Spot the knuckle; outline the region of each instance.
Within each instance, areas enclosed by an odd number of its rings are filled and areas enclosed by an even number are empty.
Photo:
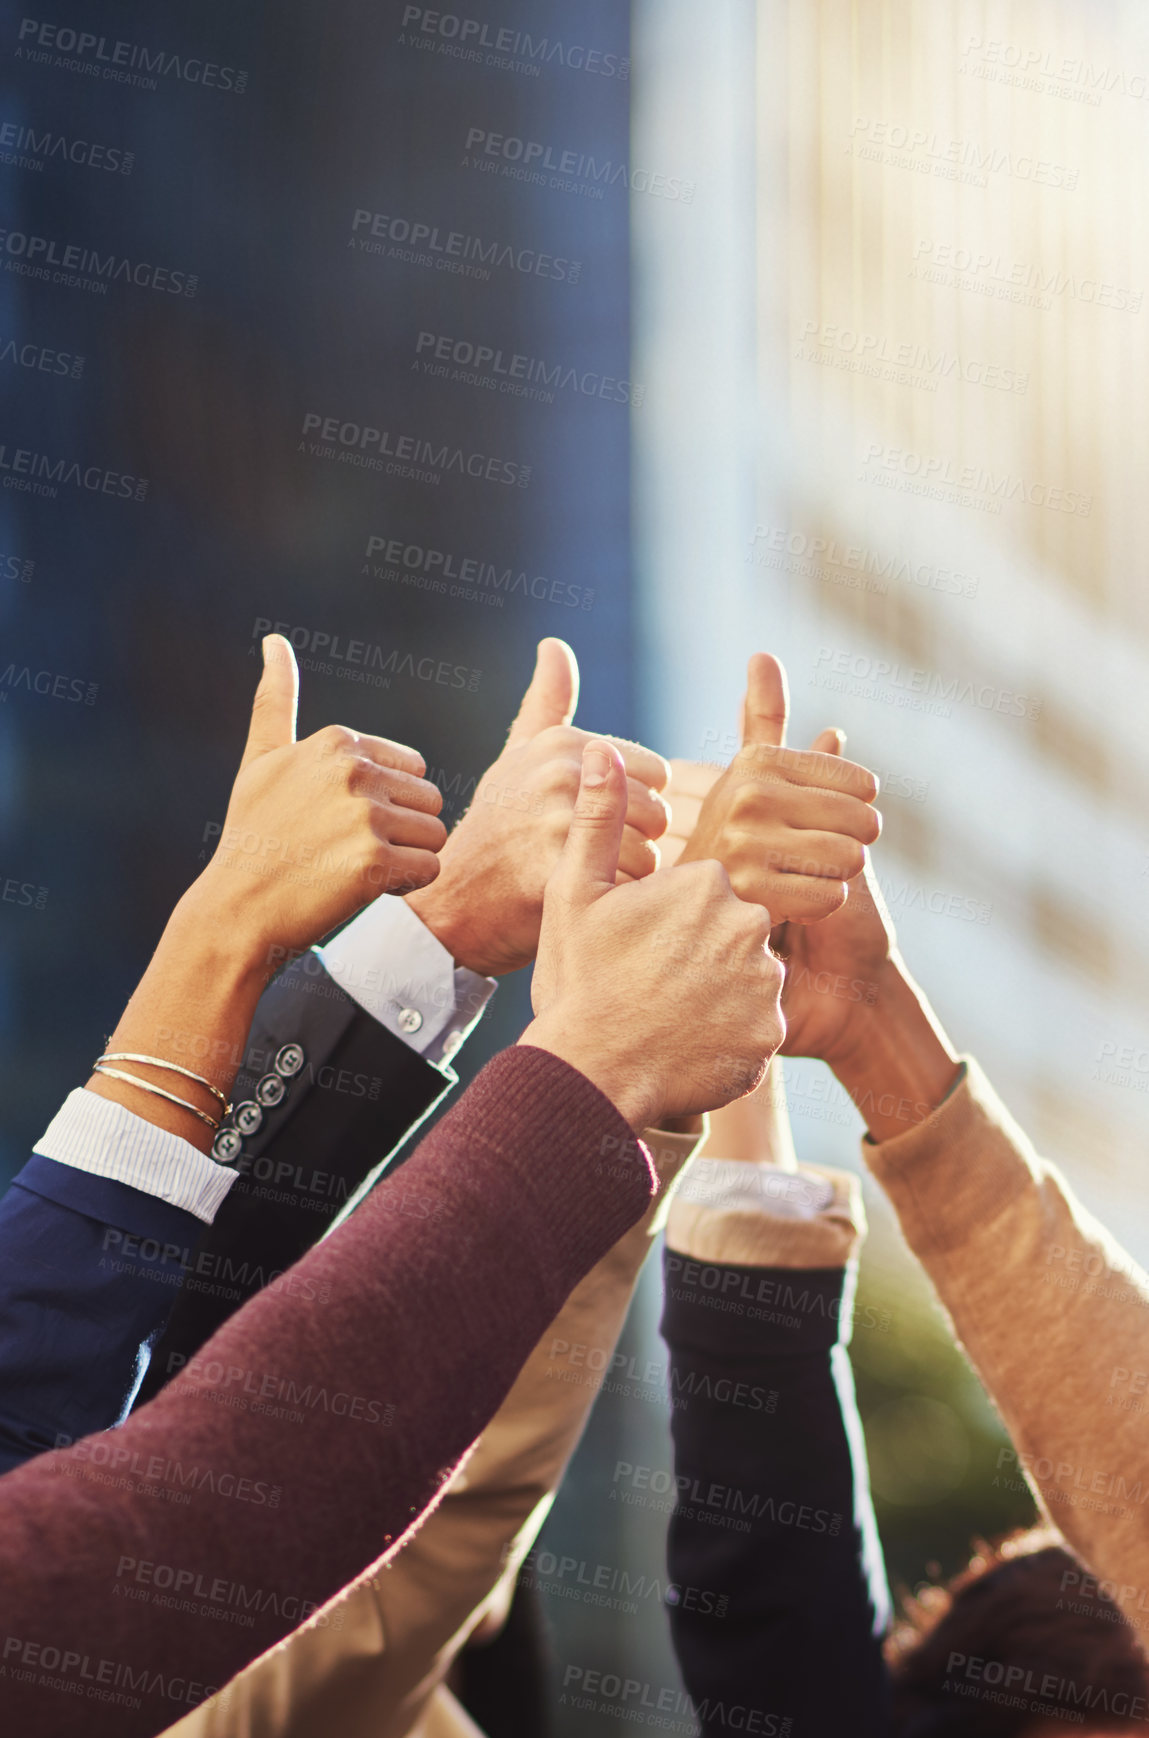
[[[744,777],[735,783],[730,793],[729,802],[729,813],[732,820],[740,822],[752,821],[768,807],[768,800],[760,785]]]
[[[359,740],[358,733],[347,727],[334,723],[322,727],[316,734],[314,739],[323,751],[331,754],[348,753],[354,750]]]
[[[731,878],[723,864],[714,858],[706,858],[688,866],[704,897],[708,899],[723,899],[733,893]]]

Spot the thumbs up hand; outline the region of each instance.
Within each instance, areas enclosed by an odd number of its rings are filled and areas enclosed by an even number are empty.
[[[536,1016],[519,1042],[551,1051],[578,1069],[605,1093],[635,1130],[725,1104],[756,1087],[785,1031],[779,1007],[783,968],[769,950],[769,918],[764,911],[735,897],[724,869],[714,862],[698,863],[618,886],[617,872],[628,804],[627,776],[619,748],[605,739],[590,739],[583,748],[580,787],[562,853],[546,887],[532,1001]]]
[[[713,857],[725,866],[736,894],[765,907],[775,923],[813,924],[839,909],[847,899],[847,883],[865,867],[865,847],[878,839],[882,819],[872,805],[878,790],[877,778],[863,767],[824,750],[797,751],[784,746],[789,704],[784,670],[776,658],[757,653],[750,660],[739,753],[723,772],[686,762],[675,773],[672,836],[688,835],[677,859],[682,864]]]
[[[378,895],[422,886],[434,879],[446,831],[438,816],[442,800],[438,787],[424,780],[425,763],[416,750],[332,724],[300,742],[295,741],[298,674],[294,653],[287,639],[273,634],[263,641],[264,670],[254,698],[249,734],[216,852],[200,879],[200,888],[235,927],[235,938],[265,949],[269,964],[284,956],[272,949],[300,950],[319,940]]]
[[[469,810],[453,831],[442,853],[440,878],[432,886],[411,895],[407,901],[459,964],[485,975],[500,975],[531,963],[537,949],[544,889],[567,836],[579,786],[581,754],[591,735],[572,725],[578,697],[578,669],[572,649],[559,639],[548,638],[539,643],[535,671],[502,753],[478,782]],[[611,738],[623,760],[627,796],[617,873],[620,882],[649,875],[659,864],[656,840],[666,827],[667,809],[661,793],[670,773],[664,759],[637,744]]]

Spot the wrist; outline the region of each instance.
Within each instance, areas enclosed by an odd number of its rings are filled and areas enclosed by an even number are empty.
[[[405,896],[405,902],[449,954],[456,965],[487,977],[502,975],[529,961],[498,954],[488,938],[474,922],[475,887],[457,889],[445,865],[436,881]]]
[[[926,1120],[952,1089],[960,1064],[957,1053],[926,999],[896,953],[888,960],[876,980],[872,1002],[860,1009],[832,1053],[824,1058],[865,1119],[870,1136],[876,1142],[887,1140]]]
[[[648,1072],[620,1054],[617,1048],[599,1040],[593,1031],[573,1024],[555,1009],[534,1019],[519,1038],[518,1043],[549,1051],[579,1071],[608,1098],[636,1133],[659,1124],[662,1100]]]
[[[781,1057],[776,1055],[771,1061],[764,1080],[756,1090],[710,1113],[710,1132],[705,1151],[707,1156],[732,1161],[770,1164],[781,1170],[796,1171],[797,1161],[787,1110]]]
[[[165,928],[161,946],[177,950],[185,961],[203,956],[204,967],[223,972],[236,991],[257,986],[261,988],[283,957],[275,936],[262,921],[257,904],[244,889],[233,889],[220,880],[209,879],[206,870],[179,899]]]

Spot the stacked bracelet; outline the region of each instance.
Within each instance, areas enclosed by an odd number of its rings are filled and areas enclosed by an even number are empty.
[[[186,1100],[135,1075],[107,1066],[112,1061],[132,1061],[175,1072],[203,1086],[221,1104],[223,1116],[229,1114],[231,1106],[224,1093],[203,1077],[179,1064],[137,1053],[114,1052],[101,1055],[93,1065],[95,1071],[158,1096],[186,1110],[203,1122],[214,1132],[220,1128],[220,1121],[211,1117]]]

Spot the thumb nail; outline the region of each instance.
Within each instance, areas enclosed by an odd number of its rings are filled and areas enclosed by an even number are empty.
[[[582,765],[582,783],[585,788],[598,788],[607,782],[611,766],[611,759],[607,750],[599,745],[593,744],[587,746],[584,751]]]

